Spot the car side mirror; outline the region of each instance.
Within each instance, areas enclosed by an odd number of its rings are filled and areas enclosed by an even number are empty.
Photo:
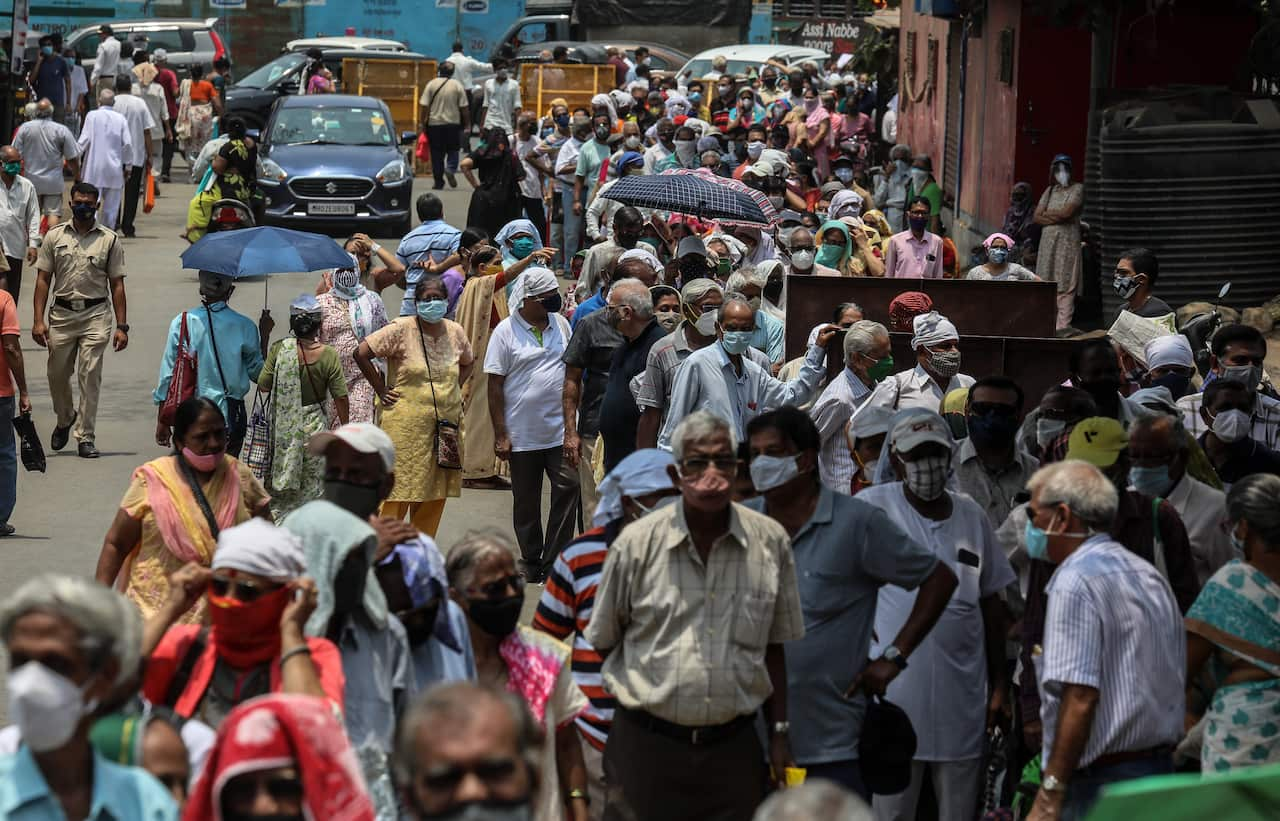
[[[400,137],[400,145],[405,146],[411,146],[415,144],[417,140],[417,133],[410,131],[402,131]]]
[[[261,129],[246,129],[246,136],[252,139],[256,142],[259,142],[261,137]]]

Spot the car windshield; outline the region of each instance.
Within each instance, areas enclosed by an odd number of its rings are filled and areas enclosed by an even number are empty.
[[[758,70],[764,61],[738,60],[728,60],[726,73],[732,75],[745,75],[749,69]],[[697,59],[689,62],[685,68],[692,79],[700,79],[713,70],[711,59]]]
[[[250,88],[265,88],[286,74],[296,69],[307,61],[305,54],[291,53],[282,56],[264,65],[245,76],[233,85]]]
[[[279,110],[270,135],[271,143],[278,144],[392,145],[393,137],[388,123],[381,109],[358,107],[318,106],[314,107],[290,107]]]

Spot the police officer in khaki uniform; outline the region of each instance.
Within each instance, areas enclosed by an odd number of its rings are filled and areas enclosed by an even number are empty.
[[[95,423],[102,375],[102,355],[112,337],[112,309],[115,322],[113,349],[122,352],[128,344],[122,244],[117,233],[96,222],[99,192],[93,184],[78,181],[71,190],[72,221],[52,228],[47,233],[37,259],[38,277],[34,294],[35,316],[31,333],[36,343],[49,349],[48,378],[57,424],[51,438],[51,446],[56,452],[66,446],[74,423],[79,457],[96,458],[100,455],[95,446]],[[76,368],[81,397],[78,410],[74,407],[71,383],[72,368]],[[54,305],[45,316],[51,291]]]

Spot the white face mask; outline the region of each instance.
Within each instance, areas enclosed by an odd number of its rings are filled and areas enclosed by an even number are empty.
[[[1231,409],[1218,413],[1213,420],[1212,431],[1218,439],[1225,443],[1232,443],[1240,441],[1250,435],[1252,424],[1250,416],[1243,411],[1236,409]]]
[[[1070,178],[1070,173],[1064,169],[1061,169],[1055,173],[1054,177],[1058,184],[1065,187],[1069,184]]]
[[[913,188],[917,193],[924,188],[928,180],[928,172],[923,169],[914,168],[910,170],[910,175]]]
[[[1046,448],[1064,432],[1066,427],[1066,421],[1058,419],[1041,418],[1036,421],[1036,439],[1037,443],[1042,449]]]
[[[950,459],[945,456],[934,456],[909,461],[903,460],[905,475],[904,482],[914,495],[925,501],[931,501],[940,497],[945,490],[950,466]]]
[[[815,255],[814,251],[808,248],[794,252],[791,256],[792,268],[799,271],[808,271],[812,269],[814,263]]]
[[[84,690],[66,677],[53,671],[36,661],[30,661],[10,671],[7,682],[9,719],[20,728],[22,740],[36,753],[59,749],[70,740],[82,718],[97,709],[96,699],[85,704],[83,700]]]
[[[782,457],[760,455],[753,458],[750,463],[749,469],[753,485],[758,492],[765,492],[780,487],[799,475],[798,455],[794,456]]]
[[[701,314],[695,324],[696,331],[703,337],[710,337],[715,336],[718,310],[710,310],[705,313]]]

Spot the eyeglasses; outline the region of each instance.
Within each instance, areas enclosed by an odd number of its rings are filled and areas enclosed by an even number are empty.
[[[231,780],[222,791],[222,805],[227,806],[245,805],[253,801],[261,790],[265,789],[274,800],[280,803],[292,803],[300,801],[303,796],[303,786],[297,777],[283,777],[279,776],[266,778],[257,777],[251,773]]]
[[[518,573],[472,588],[468,588],[466,592],[479,591],[485,598],[492,599],[502,598],[509,588],[518,594],[523,590],[526,580],[522,573]]]
[[[251,603],[264,596],[279,590],[284,585],[273,583],[265,584],[243,579],[234,579],[223,576],[215,575],[210,582],[210,587],[215,596],[226,597],[234,591],[233,598],[243,603]]]
[[[513,758],[496,758],[465,766],[455,764],[432,769],[418,776],[420,785],[429,790],[440,792],[453,792],[467,774],[473,775],[490,787],[500,786],[517,772],[517,761]]]
[[[736,474],[740,460],[736,457],[726,456],[718,456],[716,457],[697,457],[681,460],[680,465],[682,474],[693,476],[701,475],[709,468],[713,468],[718,472],[724,474]]]

